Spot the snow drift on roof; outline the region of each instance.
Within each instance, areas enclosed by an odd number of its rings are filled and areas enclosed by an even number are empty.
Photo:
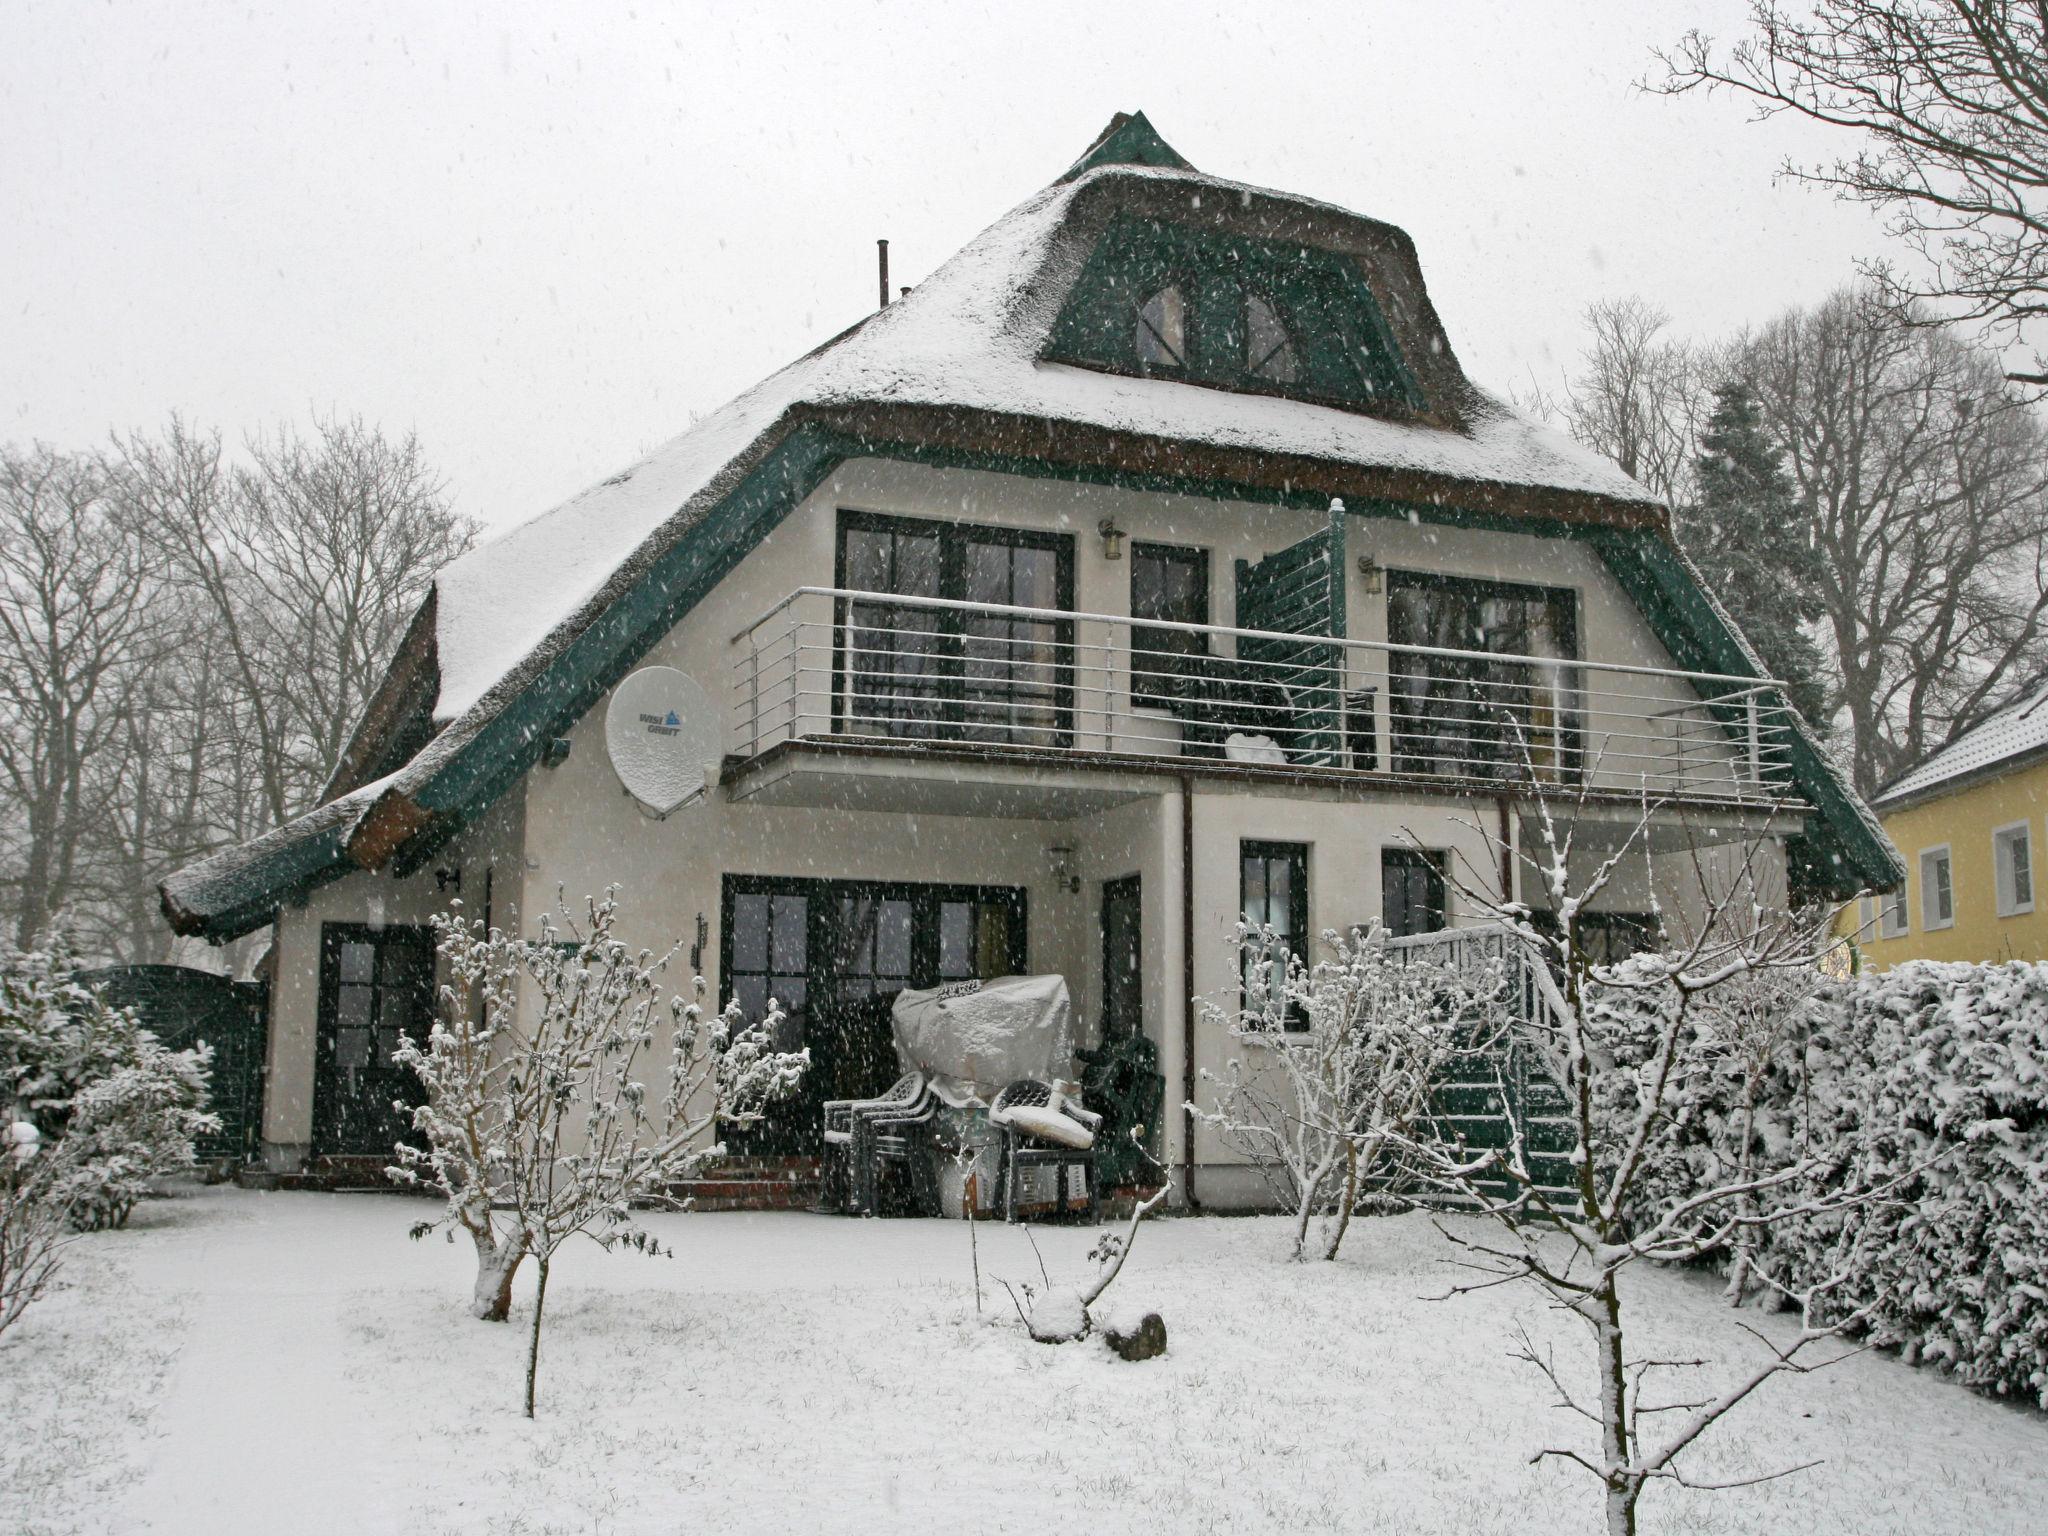
[[[1168,380],[1124,377],[1038,360],[1061,295],[1037,284],[1073,201],[1105,177],[1153,178],[1269,197],[1281,196],[1187,171],[1111,164],[1042,191],[999,220],[903,298],[731,402],[637,464],[450,564],[438,578],[439,721],[462,715],[592,597],[638,548],[716,481],[721,471],[793,407],[883,403],[957,407],[1051,419],[1135,434],[1488,483],[1568,491],[1645,504],[1654,498],[1609,461],[1478,392],[1463,403],[1468,431],[1392,421],[1302,401],[1231,393]]]
[[[1880,810],[1923,795],[1943,785],[2037,751],[2048,751],[2048,682],[1990,716],[1888,786],[1873,802]]]

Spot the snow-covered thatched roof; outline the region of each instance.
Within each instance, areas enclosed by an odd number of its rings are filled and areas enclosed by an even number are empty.
[[[279,898],[343,871],[417,856],[488,805],[585,708],[836,463],[862,454],[1026,467],[1033,472],[1156,483],[1297,504],[1327,496],[1462,515],[1630,531],[1671,554],[1662,506],[1611,462],[1515,411],[1465,378],[1428,296],[1412,241],[1397,228],[1312,200],[1207,176],[1188,167],[1139,116],[1119,117],[1067,174],[1005,215],[908,294],[781,370],[629,468],[488,542],[444,569],[330,787],[350,808],[327,807],[267,840],[220,854],[164,882],[164,909],[179,931],[225,936],[254,926]],[[1133,219],[1150,228],[1199,228],[1205,236],[1313,252],[1361,280],[1412,387],[1403,398],[1346,404],[1225,389],[1054,360],[1048,339],[1107,231]],[[329,863],[309,878],[307,839]]]

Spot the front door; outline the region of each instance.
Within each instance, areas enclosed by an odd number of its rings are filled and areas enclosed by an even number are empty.
[[[411,1116],[397,1105],[420,1103],[421,1087],[416,1075],[393,1059],[402,1039],[423,1039],[431,1023],[434,946],[432,931],[422,926],[327,923],[322,926],[313,1137],[316,1156],[392,1156],[399,1140],[412,1138]]]
[[[1106,1045],[1115,1040],[1144,1032],[1142,1006],[1141,897],[1140,876],[1134,874],[1104,882],[1102,889],[1103,995],[1100,1041]]]
[[[737,998],[749,1020],[761,1017],[771,996],[786,1011],[778,1049],[810,1048],[812,1063],[797,1094],[775,1106],[761,1126],[724,1136],[734,1151],[750,1155],[814,1155],[819,1149],[823,1101],[878,1095],[899,1075],[889,1009],[904,988],[1019,973],[1026,964],[1024,891],[1014,888],[728,876],[725,881],[722,952],[724,997]]]

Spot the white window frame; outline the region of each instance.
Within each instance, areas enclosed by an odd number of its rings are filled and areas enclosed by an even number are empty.
[[[1918,856],[1920,884],[1920,914],[1923,933],[1954,928],[1957,904],[1952,847],[1947,842],[1921,849]],[[1937,860],[1946,866],[1947,876],[1948,911],[1945,917],[1936,915],[1933,900],[1942,883],[1931,878],[1931,870]]]
[[[1897,889],[1879,896],[1877,936],[1881,939],[1895,939],[1905,937],[1910,931],[1910,903],[1907,882],[1902,879]]]
[[[1993,829],[1991,835],[1993,873],[1997,915],[2002,918],[2024,915],[2035,910],[2035,892],[2038,882],[2037,862],[2034,857],[2034,841],[2031,821],[2023,820]],[[2015,840],[2025,847],[2029,894],[2023,902],[2016,899],[2015,882],[2010,880],[2011,864],[2004,852]]]

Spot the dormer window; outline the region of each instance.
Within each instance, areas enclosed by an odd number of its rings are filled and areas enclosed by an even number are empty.
[[[1298,375],[1298,366],[1292,338],[1274,306],[1262,295],[1247,294],[1245,327],[1246,347],[1246,373],[1252,377],[1279,384],[1294,384]]]
[[[1192,385],[1295,397],[1341,407],[1419,410],[1425,403],[1393,340],[1359,259],[1336,251],[1119,215],[1099,239],[1054,322],[1043,356],[1050,361],[1171,379]]]
[[[1140,309],[1136,337],[1138,359],[1146,367],[1183,368],[1186,360],[1185,327],[1186,304],[1181,289],[1176,285],[1170,285],[1151,296]]]

